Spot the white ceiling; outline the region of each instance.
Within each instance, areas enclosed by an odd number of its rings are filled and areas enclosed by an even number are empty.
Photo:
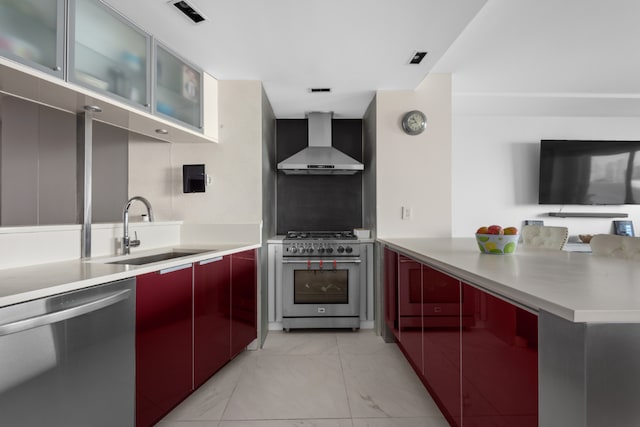
[[[210,20],[197,25],[191,23],[165,0],[104,0],[167,45],[217,78],[224,80],[261,80],[277,118],[299,118],[309,111],[334,111],[337,117],[362,117],[376,90],[414,90],[429,72],[452,73],[454,95],[475,97],[487,94],[523,97],[558,97],[571,100],[587,98],[602,106],[600,99],[615,100],[628,111],[638,111],[640,96],[640,0],[268,0],[186,0]],[[425,50],[430,52],[421,65],[407,65],[414,50]],[[309,94],[310,87],[331,87],[332,94]]]
[[[529,94],[577,97],[632,97],[640,95],[640,0],[490,0],[432,71],[437,72],[450,72],[454,74],[454,91],[459,94],[501,93],[506,94]]]
[[[186,0],[209,20],[196,25],[191,22],[166,0],[104,0],[110,5],[184,57],[215,77],[224,80],[261,80],[277,118],[298,118],[310,111],[334,111],[336,117],[361,118],[377,90],[414,90],[487,0]],[[425,50],[429,52],[420,65],[408,65],[415,50]],[[311,87],[330,87],[331,93],[310,94]]]

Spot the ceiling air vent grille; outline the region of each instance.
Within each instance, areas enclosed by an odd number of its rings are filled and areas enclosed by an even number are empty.
[[[194,23],[199,23],[205,21],[205,17],[200,13],[191,5],[184,1],[178,1],[172,0],[171,3],[175,7]]]

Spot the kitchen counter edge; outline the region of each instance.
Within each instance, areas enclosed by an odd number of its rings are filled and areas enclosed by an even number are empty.
[[[204,245],[180,245],[136,252],[131,253],[132,258],[155,254],[174,249],[183,250],[200,250],[200,253],[139,266],[131,265],[107,264],[108,261],[124,258],[121,256],[103,257],[50,263],[0,270],[0,307],[7,306],[106,283],[129,278],[182,265],[195,263],[214,258],[221,257],[261,247],[261,243],[250,243],[245,242]]]
[[[640,282],[640,264],[627,260],[593,256],[589,253],[575,253],[524,248],[518,248],[515,254],[506,256],[481,254],[474,239],[466,238],[379,238],[379,243],[508,301],[518,304],[535,312],[543,310],[572,322],[613,323],[640,323],[640,300],[637,296],[640,286],[635,284]],[[635,290],[628,287],[632,284],[639,287]]]

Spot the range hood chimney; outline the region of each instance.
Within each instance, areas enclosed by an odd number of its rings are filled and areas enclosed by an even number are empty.
[[[286,174],[309,175],[352,175],[364,169],[363,164],[333,147],[331,141],[331,124],[333,113],[317,112],[309,112],[308,117],[309,146],[278,164],[277,168]]]

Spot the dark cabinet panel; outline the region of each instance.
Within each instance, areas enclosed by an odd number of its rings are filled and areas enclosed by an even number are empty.
[[[152,425],[190,393],[192,389],[192,267],[189,265],[185,268],[165,273],[157,272],[137,276],[136,293],[136,425],[139,427]]]
[[[247,345],[257,338],[257,285],[256,262],[256,250],[250,250],[231,255],[231,357],[235,357],[239,353],[246,348]]]
[[[385,321],[388,328],[392,332],[396,339],[399,339],[398,330],[398,254],[390,249],[386,248],[384,250],[384,264],[385,308]]]
[[[194,388],[197,388],[219,369],[230,360],[231,299],[230,290],[230,256],[226,256],[194,264]]]
[[[533,427],[538,425],[537,316],[469,285],[463,284],[465,297],[473,299],[473,323],[465,326],[462,335],[462,389],[464,425],[477,427],[510,426]]]

